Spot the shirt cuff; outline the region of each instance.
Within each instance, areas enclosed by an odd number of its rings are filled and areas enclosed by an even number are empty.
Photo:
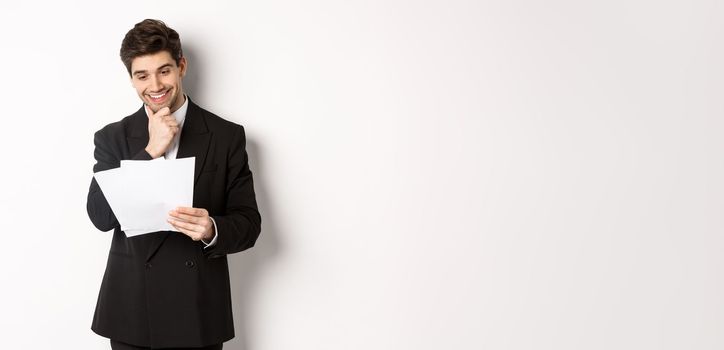
[[[215,245],[219,234],[215,220],[214,221],[213,217],[209,217],[213,224],[215,233],[214,238],[210,241],[212,242],[207,242],[203,239],[201,240],[205,245],[204,249],[205,248],[211,247]]]

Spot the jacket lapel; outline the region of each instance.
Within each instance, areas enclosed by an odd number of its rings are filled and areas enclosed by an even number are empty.
[[[148,119],[143,106],[138,111],[131,116],[129,125],[126,131],[128,147],[129,147],[129,159],[135,156],[139,152],[147,146],[149,140],[148,123]]]
[[[189,99],[189,103],[182,131],[177,158],[195,157],[194,178],[194,185],[197,182],[207,155],[211,137],[206,124],[202,109]]]

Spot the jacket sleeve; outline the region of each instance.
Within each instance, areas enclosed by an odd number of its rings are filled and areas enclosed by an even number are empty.
[[[241,251],[253,247],[260,233],[261,225],[261,218],[256,202],[252,174],[249,167],[247,153],[245,149],[246,140],[243,127],[239,127],[233,138],[229,155],[227,171],[226,202],[225,215],[213,215],[219,236],[215,245],[211,246],[203,251],[206,256],[214,258]]]
[[[95,178],[92,178],[87,199],[87,211],[90,219],[96,228],[105,232],[113,229],[119,225],[117,220]],[[94,173],[119,167],[122,154],[120,150],[112,147],[112,139],[108,136],[107,127],[95,133],[94,138],[94,142],[95,146],[94,155],[96,162],[93,168]],[[144,150],[142,150],[131,159],[138,160],[149,160],[153,158]]]

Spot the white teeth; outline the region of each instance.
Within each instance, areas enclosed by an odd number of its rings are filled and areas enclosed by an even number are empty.
[[[160,95],[150,95],[150,94],[148,95],[155,99],[158,99],[164,96],[167,93],[164,93]]]

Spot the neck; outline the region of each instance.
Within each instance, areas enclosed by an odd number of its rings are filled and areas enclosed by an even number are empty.
[[[184,93],[182,92],[175,102],[173,106],[172,104],[171,111],[171,113],[173,113],[177,111],[185,102],[186,101],[186,97]]]

